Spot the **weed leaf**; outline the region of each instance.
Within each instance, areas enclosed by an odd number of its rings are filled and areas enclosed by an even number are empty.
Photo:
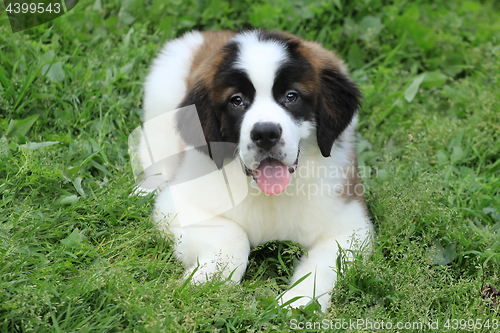
[[[380,18],[371,16],[365,16],[359,23],[360,32],[359,36],[362,40],[367,41],[368,41],[374,38],[373,37],[378,35],[383,28],[384,26],[381,21]]]
[[[78,228],[75,228],[71,234],[66,238],[62,240],[61,239],[61,243],[70,247],[76,247],[81,245],[82,243],[86,238],[79,230]]]
[[[427,73],[423,73],[415,78],[409,87],[408,87],[404,93],[404,97],[409,103],[413,101],[418,91],[421,84],[425,78],[426,74]]]
[[[61,205],[70,205],[74,203],[78,202],[79,198],[77,195],[73,195],[69,196],[66,196],[61,199],[60,202]]]
[[[49,141],[45,142],[35,143],[32,142],[25,144],[19,146],[21,147],[32,151],[47,147],[54,145],[59,143],[61,141]]]
[[[454,162],[458,162],[464,158],[465,156],[465,155],[461,147],[459,146],[457,146],[453,148],[453,152],[451,156],[451,161]]]
[[[447,265],[451,263],[455,259],[457,255],[456,248],[456,243],[449,243],[444,249],[439,240],[435,240],[430,256],[431,260],[434,265]]]
[[[14,137],[20,135],[26,135],[31,128],[32,126],[39,117],[39,115],[34,115],[32,116],[22,120],[16,120],[12,119],[9,124],[6,134],[7,137]]]
[[[87,197],[81,185],[82,179],[81,177],[76,177],[72,182],[74,186],[77,191],[82,197],[86,199]]]
[[[63,69],[60,61],[54,62],[55,57],[56,57],[55,53],[51,50],[50,50],[41,57],[41,62],[43,66],[42,69],[42,75],[48,77],[51,81],[55,82],[59,82],[63,81],[65,77],[65,73]]]
[[[349,49],[348,60],[350,67],[354,69],[355,68],[359,68],[364,65],[363,64],[362,54],[360,49],[358,45],[354,43],[353,43]]]
[[[421,84],[422,87],[431,88],[435,88],[440,87],[447,81],[448,77],[439,70],[435,70],[437,71],[427,72],[425,75],[425,77]]]
[[[438,164],[445,164],[449,162],[449,158],[447,154],[441,149],[439,149],[436,156],[437,158]]]

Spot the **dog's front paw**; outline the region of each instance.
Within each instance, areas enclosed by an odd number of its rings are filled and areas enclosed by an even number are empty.
[[[209,280],[213,278],[213,277],[216,273],[216,271],[210,268],[205,265],[201,265],[186,270],[184,274],[184,278],[189,279],[190,279],[191,283],[197,284],[200,283],[205,283]]]

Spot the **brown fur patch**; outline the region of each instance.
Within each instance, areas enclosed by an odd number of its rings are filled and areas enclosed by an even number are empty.
[[[319,83],[317,81],[311,80],[309,80],[305,82],[297,82],[296,84],[297,88],[306,94],[317,96]]]
[[[312,72],[309,73],[304,77],[302,82],[296,82],[297,88],[301,90],[303,93],[312,95],[317,96],[319,92],[319,71],[321,67],[319,62],[317,61],[313,50],[307,46],[309,42],[307,42],[294,35],[284,32],[274,31],[269,34],[272,38],[285,43],[293,45],[301,56],[306,59],[312,66]]]
[[[214,104],[214,105],[224,101],[225,100],[227,100],[233,90],[231,87],[226,87],[226,88],[220,91],[214,91],[213,93],[212,100]]]
[[[319,44],[314,42],[308,41],[303,41],[303,46],[300,50],[301,54],[307,57],[311,62],[314,67],[319,71],[325,68],[329,67],[333,67],[337,69],[341,72],[345,74],[346,69],[344,64],[342,60],[336,56],[333,52],[325,49]]]
[[[208,84],[210,84],[218,64],[222,59],[221,55],[217,56],[220,52],[222,47],[232,38],[236,35],[231,31],[226,31],[214,32],[208,31],[203,33],[204,42],[198,49],[193,58],[192,64],[187,84],[188,90],[190,90],[197,81],[200,80],[204,81]]]
[[[201,122],[204,138],[206,142],[219,142],[224,140],[221,136],[219,120],[216,116],[212,98],[212,94],[213,80],[218,66],[225,57],[224,46],[235,34],[229,31],[223,31],[221,32],[206,32],[202,33],[204,40],[203,44],[195,51],[189,76],[186,80],[187,88],[187,93],[183,101],[180,106],[185,106],[195,104],[197,111],[197,117],[193,118],[193,114],[181,113],[177,114],[177,128],[183,140],[188,144],[193,145],[201,139],[197,137],[198,133],[192,133],[191,128],[196,128],[196,124]],[[218,161],[214,160],[219,167]]]

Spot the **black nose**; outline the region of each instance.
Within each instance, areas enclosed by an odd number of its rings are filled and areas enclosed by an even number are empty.
[[[259,147],[266,150],[270,150],[280,140],[282,132],[282,128],[279,124],[268,122],[261,123],[256,123],[253,128],[250,134],[252,141],[256,143]]]

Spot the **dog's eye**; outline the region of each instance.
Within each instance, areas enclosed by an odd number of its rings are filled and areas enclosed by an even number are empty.
[[[231,103],[235,106],[243,106],[244,104],[243,99],[239,96],[236,96],[232,97],[230,101],[231,101]]]
[[[298,94],[295,92],[288,92],[285,97],[285,102],[289,103],[294,102],[298,99]]]

